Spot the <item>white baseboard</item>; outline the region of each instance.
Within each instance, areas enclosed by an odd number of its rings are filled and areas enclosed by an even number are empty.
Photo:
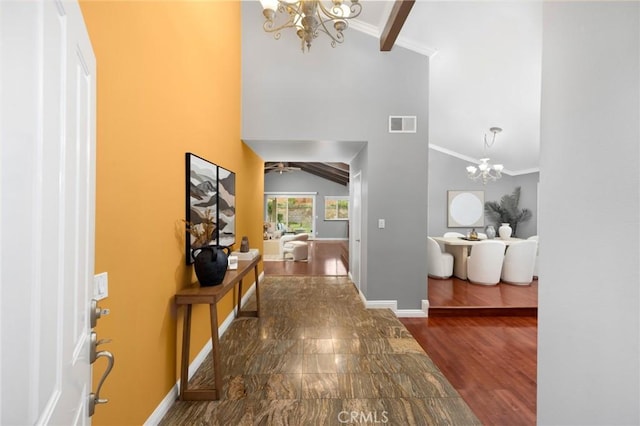
[[[398,309],[397,304],[397,300],[382,300],[368,301],[362,292],[359,291],[360,298],[367,309],[391,309],[397,317],[428,317],[428,312],[429,304],[428,300],[421,300],[421,309]]]
[[[179,394],[180,378],[170,390],[146,421],[144,423],[145,426],[151,426],[159,424],[161,420],[166,414],[177,399]],[[210,338],[189,366],[188,373],[188,378],[191,379],[206,357],[212,349],[212,342]],[[237,306],[225,319],[219,327],[218,332],[221,338],[236,317]],[[255,280],[242,298],[240,306],[244,306],[249,298],[255,293]],[[261,283],[264,279],[264,271],[259,275],[258,279]]]

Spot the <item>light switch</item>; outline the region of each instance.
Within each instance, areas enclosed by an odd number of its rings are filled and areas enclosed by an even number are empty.
[[[384,229],[385,227],[385,219],[378,219],[378,228],[380,229]]]
[[[98,300],[102,300],[108,296],[108,276],[107,272],[94,275],[94,299]]]

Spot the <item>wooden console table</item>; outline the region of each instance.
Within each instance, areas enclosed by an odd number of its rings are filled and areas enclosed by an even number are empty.
[[[239,260],[238,269],[227,271],[223,282],[219,285],[207,287],[202,287],[197,284],[179,291],[175,296],[175,301],[178,306],[185,304],[182,343],[180,388],[179,395],[180,400],[219,400],[222,389],[222,375],[220,365],[220,355],[217,312],[217,303],[230,291],[235,289],[235,284],[238,283],[237,317],[259,317],[260,300],[259,295],[259,281],[258,264],[262,258],[259,254],[252,260]],[[208,304],[210,308],[210,321],[212,344],[212,356],[214,376],[214,388],[188,389],[188,374],[192,308],[193,304]],[[257,307],[255,311],[242,311],[241,306],[243,279],[249,272],[254,269],[256,290],[255,289]]]

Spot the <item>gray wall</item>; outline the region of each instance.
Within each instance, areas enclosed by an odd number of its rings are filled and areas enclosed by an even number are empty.
[[[315,237],[322,239],[343,239],[347,238],[347,221],[324,221],[324,196],[349,196],[349,191],[348,187],[319,177],[303,171],[296,171],[281,174],[277,173],[265,173],[264,192],[317,192],[316,197],[316,222]]]
[[[640,2],[544,2],[543,44],[539,235],[540,239],[540,265],[538,343],[538,425],[640,425],[640,216],[640,105]]]
[[[532,217],[529,221],[520,223],[517,229],[517,237],[524,238],[537,234],[537,189],[539,173],[531,173],[523,175],[511,176],[503,174],[502,178],[494,182],[490,182],[485,185],[481,182],[468,179],[465,168],[471,163],[430,148],[429,160],[429,236],[442,236],[444,232],[451,231],[466,233],[470,228],[447,228],[447,190],[483,190],[485,194],[485,201],[499,201],[504,194],[511,194],[516,187],[521,186],[520,208],[526,208],[532,211]],[[485,226],[491,223],[485,218]]]
[[[370,218],[362,234],[364,276],[367,282],[363,292],[367,300],[397,300],[399,309],[419,309],[427,294],[426,241],[427,227],[428,93],[428,58],[398,47],[389,52],[380,52],[378,39],[353,30],[347,30],[345,43],[333,49],[323,35],[315,40],[309,53],[300,53],[300,42],[292,31],[285,31],[278,41],[262,30],[263,17],[259,3],[246,1],[242,5],[243,38],[242,43],[242,137],[246,140],[294,141],[301,140],[367,141],[367,166],[362,176],[368,192],[363,200]],[[417,134],[388,134],[388,115],[416,115],[418,121]],[[386,219],[386,229],[377,229],[377,218]]]

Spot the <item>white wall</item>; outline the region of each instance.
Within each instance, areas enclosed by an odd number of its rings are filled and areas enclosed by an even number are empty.
[[[544,6],[539,227],[540,243],[538,370],[538,423],[544,425],[640,425],[640,212],[640,100],[640,4],[636,2],[546,2]]]
[[[400,309],[419,309],[427,294],[426,243],[427,227],[428,100],[429,61],[427,57],[396,46],[391,52],[380,52],[377,38],[352,30],[345,34],[345,43],[334,49],[322,34],[314,41],[310,53],[300,53],[300,43],[291,31],[283,32],[281,40],[276,40],[262,29],[262,11],[258,2],[247,1],[242,4],[243,33],[242,46],[242,139],[254,141],[344,141],[367,142],[366,165],[362,170],[364,214],[368,215],[362,234],[363,250],[362,266],[367,270],[360,276],[367,281],[362,290],[367,300],[396,300]],[[418,124],[416,133],[388,133],[388,115],[416,115]],[[386,228],[378,229],[378,219],[386,219]],[[351,174],[360,171],[352,165]]]

